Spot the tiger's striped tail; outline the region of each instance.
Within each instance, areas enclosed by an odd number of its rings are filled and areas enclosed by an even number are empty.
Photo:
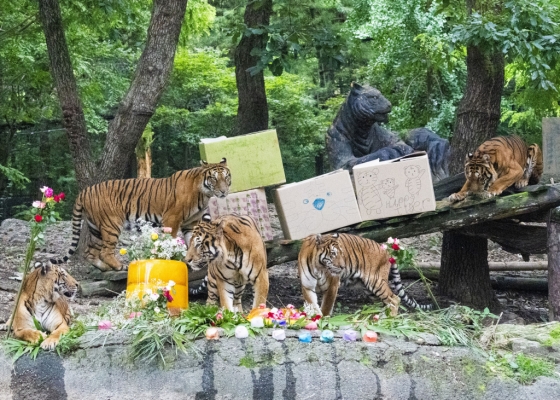
[[[189,295],[194,295],[192,296],[207,294],[208,292],[208,278],[209,277],[205,276],[202,282],[198,287],[194,288],[189,288]]]
[[[80,237],[81,230],[82,214],[83,207],[81,201],[81,194],[76,200],[73,208],[72,221],[72,241],[67,253],[63,258],[48,260],[53,264],[59,264],[66,263],[72,255],[76,252],[78,245]]]
[[[393,292],[394,293],[399,296],[399,297],[404,304],[409,307],[412,308],[420,309],[424,311],[433,310],[433,304],[422,305],[417,303],[416,300],[408,296],[404,290],[401,278],[400,273],[396,264],[391,264],[391,268],[389,274],[389,284]]]

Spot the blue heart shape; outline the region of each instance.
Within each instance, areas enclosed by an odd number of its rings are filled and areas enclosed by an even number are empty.
[[[322,210],[325,204],[325,200],[321,198],[318,198],[314,200],[313,205],[317,210]]]

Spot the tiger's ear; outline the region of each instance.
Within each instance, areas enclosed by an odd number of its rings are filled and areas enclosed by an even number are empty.
[[[41,268],[41,275],[45,275],[50,271],[51,267],[50,263],[35,262],[35,268]]]
[[[220,165],[225,166],[227,166],[227,161],[225,157],[223,157],[220,162]]]
[[[207,165],[208,163],[204,160],[200,160],[200,164],[203,166]]]
[[[484,154],[482,158],[483,158],[484,161],[489,162],[490,160],[490,156],[488,154]]]
[[[332,236],[332,238],[338,239],[339,237],[339,233],[333,233]]]
[[[467,161],[473,158],[473,153],[469,152],[466,157],[466,159]]]
[[[212,220],[211,216],[209,215],[211,214],[206,213],[202,216],[201,220],[205,222],[211,222]]]

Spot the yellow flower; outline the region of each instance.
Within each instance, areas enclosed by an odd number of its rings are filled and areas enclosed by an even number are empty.
[[[123,255],[127,254],[127,250],[125,248],[121,248],[120,251],[119,251],[121,255]]]
[[[151,235],[151,239],[154,241],[158,239],[158,237],[159,237],[157,233],[152,233]]]
[[[49,197],[45,199],[47,200],[46,201],[47,203],[54,202],[54,198],[53,197]]]

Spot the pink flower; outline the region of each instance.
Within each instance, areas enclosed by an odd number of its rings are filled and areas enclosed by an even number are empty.
[[[223,318],[223,314],[221,313],[217,313],[216,316],[216,320],[222,320]]]
[[[185,241],[181,238],[177,237],[176,240],[177,243],[183,245],[185,244]]]
[[[388,247],[387,246],[384,242],[381,246],[383,249],[383,250],[387,250]]]
[[[394,243],[392,246],[392,249],[397,251],[400,250],[400,246],[399,248],[398,244]]]
[[[52,188],[47,188],[44,193],[45,197],[49,198],[52,197],[53,197],[54,193]]]
[[[33,207],[41,209],[44,209],[46,205],[46,203],[39,201],[34,201],[32,204]]]
[[[376,313],[373,317],[373,319],[376,323],[380,318],[378,314],[377,314]]]
[[[112,324],[111,321],[107,320],[101,320],[103,321],[99,321],[98,325],[98,329],[101,330],[109,330],[112,328]]]
[[[391,264],[395,264],[396,262],[395,258],[391,257],[390,256],[389,261]]]
[[[164,297],[166,298],[168,302],[172,302],[173,301],[173,297],[171,295],[169,290],[164,290],[163,293]]]
[[[288,309],[294,309],[295,307],[291,304],[289,304],[285,307]]]
[[[142,312],[131,312],[129,316],[129,319],[137,318],[141,316],[142,314]]]
[[[41,215],[35,215],[35,217],[34,218],[37,223],[43,222],[42,221],[43,219]]]
[[[170,233],[172,232],[172,228],[170,227],[163,227],[162,230],[164,233]]]

